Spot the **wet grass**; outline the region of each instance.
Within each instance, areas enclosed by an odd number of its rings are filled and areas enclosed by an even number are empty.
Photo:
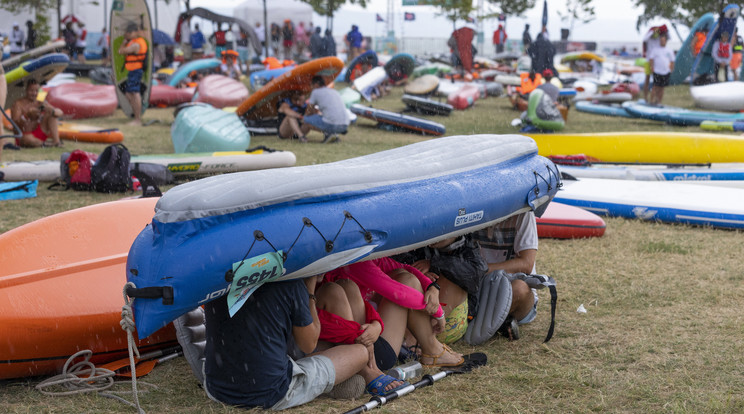
[[[741,232],[610,218],[603,238],[576,240],[541,240],[537,270],[557,278],[559,295],[555,336],[549,344],[541,344],[549,324],[549,296],[541,292],[540,315],[534,323],[522,328],[523,338],[513,343],[497,338],[477,348],[459,343],[454,347],[461,352],[485,351],[491,360],[488,366],[466,375],[449,377],[390,404],[378,412],[412,413],[575,412],[681,413],[714,412],[744,412],[744,387],[738,367],[744,364],[742,300],[744,296],[744,244]],[[300,165],[328,162],[420,141],[426,137],[378,130],[367,120],[360,120],[339,144],[321,145],[317,134],[305,145],[269,137],[253,137],[251,144],[295,151]],[[142,408],[151,413],[237,413],[242,411],[208,401],[182,358],[162,364],[143,379],[159,387],[141,397]],[[14,413],[135,412],[115,400],[93,395],[45,397],[33,388],[41,379],[34,378],[0,382],[0,411]],[[75,192],[51,192],[42,187],[36,199],[2,202],[0,232],[47,215],[85,205],[117,199],[122,196]],[[454,113],[450,118],[430,117],[447,126],[448,135],[479,133],[514,133],[509,121],[519,116],[502,97],[479,101],[473,109]],[[126,134],[126,144],[134,154],[172,152],[169,129],[173,111],[158,108],[147,112],[146,119],[160,119],[163,123],[143,128],[129,128],[120,112],[111,118],[86,121],[94,124],[120,127]],[[651,122],[597,116],[570,111],[567,133],[632,130],[657,131],[668,130],[698,132],[698,128],[677,128]],[[367,400],[341,401],[322,398],[292,411],[298,413],[343,412]],[[57,159],[62,149],[43,149],[4,153],[4,160]],[[686,86],[668,89],[665,104],[691,107]],[[399,90],[373,104],[377,107],[397,111],[403,110]],[[78,148],[100,153],[103,145],[67,143],[66,151]],[[588,312],[583,315],[575,311],[582,303]]]

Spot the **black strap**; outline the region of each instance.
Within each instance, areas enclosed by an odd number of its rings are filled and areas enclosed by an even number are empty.
[[[135,288],[130,286],[126,288],[126,295],[132,298],[155,299],[162,298],[163,305],[172,305],[174,300],[173,292],[173,288],[169,286],[157,287]]]
[[[548,286],[551,296],[551,321],[549,329],[546,338],[543,343],[549,342],[552,337],[554,332],[555,322],[555,316],[557,304],[557,291],[555,285]]]

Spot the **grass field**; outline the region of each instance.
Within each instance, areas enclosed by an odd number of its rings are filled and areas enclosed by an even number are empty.
[[[744,318],[741,312],[744,294],[744,240],[740,232],[610,218],[603,238],[565,241],[541,239],[538,257],[538,271],[557,278],[559,299],[555,335],[548,345],[541,344],[549,324],[549,295],[542,293],[538,320],[522,329],[523,338],[512,343],[497,337],[476,349],[459,342],[454,348],[461,352],[486,351],[490,365],[466,375],[450,377],[385,406],[380,412],[430,413],[437,412],[608,412],[733,413],[744,412],[744,386],[739,369],[744,365],[744,348],[739,340],[744,332]],[[308,144],[281,141],[274,137],[254,137],[250,144],[294,151],[300,165],[325,163],[429,139],[421,136],[380,131],[370,122],[360,119],[339,144],[319,144],[322,136],[312,135]],[[198,386],[183,358],[162,364],[143,380],[159,387],[141,396],[142,407],[149,413],[229,413],[242,411],[210,402]],[[40,378],[0,381],[0,411],[16,413],[135,412],[117,401],[94,395],[46,397],[34,389]],[[42,184],[35,199],[2,202],[0,212],[0,233],[53,213],[123,197],[93,193],[47,191]],[[474,108],[433,119],[447,126],[447,135],[516,133],[509,121],[519,116],[502,97],[479,101]],[[85,122],[123,129],[126,144],[133,154],[172,153],[169,124],[173,121],[171,109],[149,109],[144,119],[159,119],[160,124],[132,129],[119,111],[115,116]],[[571,111],[565,132],[644,131],[701,131],[694,127],[682,128],[641,120],[602,117]],[[5,151],[2,161],[58,159],[62,152],[78,148],[100,153],[103,145],[67,143],[64,149]],[[338,401],[322,397],[292,413],[342,412],[368,400]],[[668,87],[664,103],[691,108],[687,86]],[[396,111],[403,110],[398,89],[373,106]],[[575,312],[581,303],[589,310],[585,315]]]

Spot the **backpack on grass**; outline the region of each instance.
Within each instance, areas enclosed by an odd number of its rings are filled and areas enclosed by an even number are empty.
[[[105,148],[94,164],[91,168],[91,184],[94,191],[109,193],[131,191],[133,186],[129,168],[131,156],[127,148],[121,144],[112,144]]]

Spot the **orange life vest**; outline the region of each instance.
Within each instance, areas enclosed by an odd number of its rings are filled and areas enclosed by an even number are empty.
[[[699,54],[699,53],[703,46],[705,42],[706,38],[706,34],[702,32],[696,32],[694,36],[694,41],[693,54],[695,55]]]
[[[542,75],[537,72],[534,76],[534,80],[530,78],[530,74],[526,72],[520,74],[521,86],[516,88],[520,94],[526,95],[528,94],[542,84]]]
[[[125,55],[125,69],[128,71],[135,71],[133,70],[143,69],[144,65],[147,55],[147,44],[144,38],[138,37],[129,42],[126,47],[128,47],[135,43],[139,44],[139,52]]]

